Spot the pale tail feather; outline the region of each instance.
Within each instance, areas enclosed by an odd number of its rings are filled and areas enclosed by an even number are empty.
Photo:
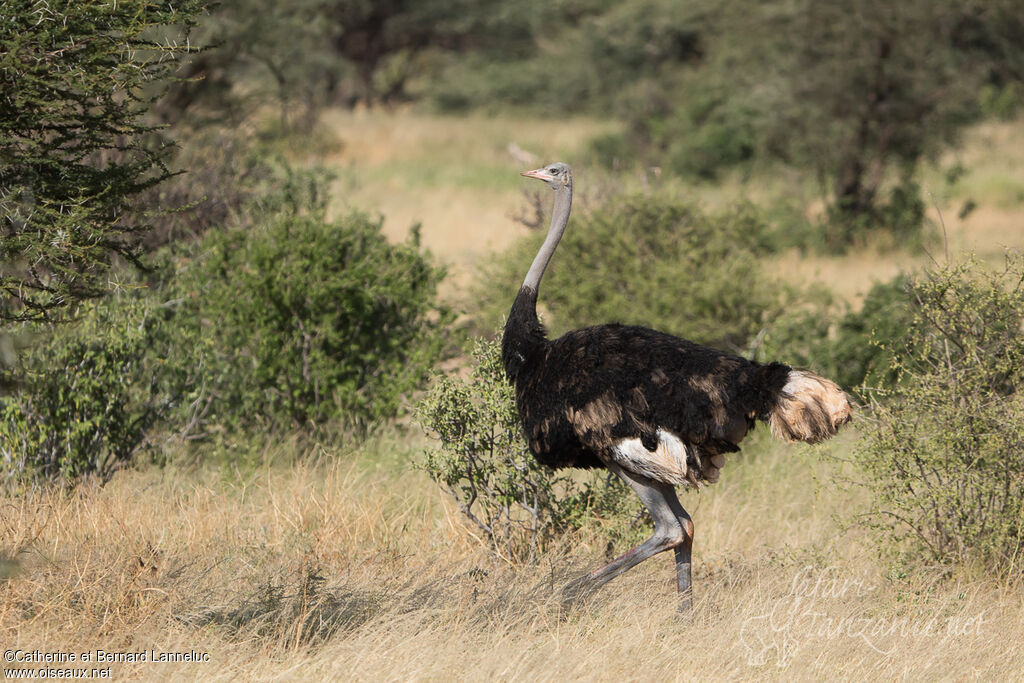
[[[847,396],[834,382],[806,371],[792,370],[775,406],[769,412],[768,420],[772,433],[779,438],[789,442],[800,441],[815,443],[835,435],[839,427],[851,419],[852,409]]]

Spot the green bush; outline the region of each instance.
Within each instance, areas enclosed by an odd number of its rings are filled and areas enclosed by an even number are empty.
[[[892,367],[893,356],[904,356],[907,335],[913,322],[913,294],[910,277],[901,273],[889,281],[875,283],[866,296],[859,311],[848,313],[839,320],[834,339],[829,339],[828,352],[835,365],[835,371],[832,376],[845,387],[854,388],[864,384],[870,387],[888,387],[897,381],[898,375]]]
[[[866,239],[881,232],[890,236],[898,246],[907,249],[922,246],[927,233],[926,229],[925,203],[921,196],[921,185],[912,175],[906,175],[885,193],[879,192],[879,198],[873,201],[872,206],[851,208],[840,203],[829,206],[820,228],[824,234],[824,246],[829,250],[833,251],[864,243]]]
[[[902,355],[904,342],[913,319],[913,296],[908,275],[901,274],[888,281],[874,284],[867,294],[860,309],[855,311],[838,309],[828,292],[811,292],[800,304],[791,307],[768,327],[757,352],[757,358],[762,361],[781,360],[795,366],[813,369],[831,378],[848,390],[859,391],[865,385],[872,387],[889,387],[897,380],[897,373],[891,366],[893,355]]]
[[[618,170],[634,165],[638,159],[636,146],[624,133],[606,133],[592,139],[589,144],[590,151],[596,162],[607,169]]]
[[[481,50],[450,61],[429,79],[428,92],[436,107],[450,112],[476,107],[499,111],[514,105],[557,115],[567,111],[586,112],[607,116],[608,112],[630,106],[640,89],[655,93],[669,91],[672,85],[663,76],[701,58],[701,39],[691,11],[670,0],[637,0],[614,2],[587,0],[569,3],[534,2],[535,8],[511,14],[531,17],[532,27],[519,35],[518,55],[509,50]],[[501,16],[492,12],[499,20],[491,23],[504,35],[515,28],[504,16],[505,26],[500,25]]]
[[[734,167],[753,158],[758,144],[756,126],[757,112],[740,102],[733,101],[723,87],[708,82],[704,87],[694,90],[694,94],[683,101],[678,108],[667,116],[664,127],[652,130],[652,134],[660,138],[657,142],[665,146],[665,157],[673,172],[683,176],[713,180],[725,169]],[[646,125],[635,120],[634,125]]]
[[[672,82],[668,89],[692,92],[674,108],[660,89],[647,82],[637,83],[628,89],[635,96],[625,98],[622,107],[627,126],[623,132],[599,136],[590,142],[590,149],[596,161],[606,168],[615,169],[641,161],[648,165],[660,166],[674,175],[690,179],[714,181],[725,171],[741,166],[750,168],[757,153],[756,111],[738,101],[731,100],[723,87],[706,77],[696,82],[692,74]]]
[[[56,328],[37,326],[18,339],[32,341],[0,383],[15,390],[0,400],[0,470],[16,479],[40,475],[70,481],[94,472],[104,478],[132,461],[142,445],[171,437],[192,439],[272,433],[277,429],[336,427],[364,430],[403,411],[409,395],[424,386],[433,365],[443,353],[450,315],[435,299],[442,273],[419,248],[416,230],[405,244],[391,245],[380,232],[381,221],[356,212],[338,221],[324,220],[323,177],[316,172],[262,172],[246,203],[246,217],[231,228],[208,228],[201,238],[163,250],[164,265],[149,277],[151,287],[128,285],[116,296],[81,308],[79,322]]]
[[[422,467],[456,502],[460,510],[477,527],[498,554],[512,562],[533,562],[538,552],[565,533],[589,523],[598,526],[603,519],[611,546],[629,534],[643,514],[639,502],[617,478],[604,471],[579,477],[566,470],[556,471],[538,464],[528,450],[522,434],[512,390],[501,364],[499,342],[477,340],[472,353],[473,364],[470,377],[440,376],[426,399],[418,405],[418,419],[426,431],[439,439],[440,447],[427,452]]]
[[[874,500],[869,519],[888,549],[901,552],[906,560],[951,565],[976,565],[997,573],[1019,575],[1024,544],[1024,407],[1019,393],[1024,384],[1024,261],[1017,255],[999,272],[988,271],[976,262],[942,268],[913,283],[913,323],[890,363],[898,378],[891,389],[871,392],[865,439],[854,457]]]
[[[1004,121],[1012,121],[1024,107],[1024,84],[1012,81],[1001,86],[989,84],[983,87],[979,97],[981,110],[986,118],[993,118]]]
[[[204,421],[232,428],[315,426],[331,421],[361,430],[400,413],[405,397],[425,384],[429,371],[442,352],[448,313],[436,302],[436,291],[443,274],[420,250],[415,230],[406,244],[390,245],[381,232],[381,221],[355,212],[338,221],[326,221],[316,206],[316,184],[303,188],[299,183],[293,190],[312,192],[312,198],[264,199],[264,219],[252,228],[213,231],[195,245],[188,258],[178,258],[171,291],[176,304],[166,339],[172,364],[203,367],[197,388],[209,405]],[[304,213],[293,208],[313,202],[314,209]]]
[[[33,476],[73,481],[89,474],[105,479],[130,462],[146,438],[147,429],[161,416],[168,399],[148,361],[155,311],[145,301],[132,301],[128,296],[117,296],[105,301],[83,305],[78,323],[54,327],[39,325],[29,331],[34,343],[19,355],[17,373],[19,384],[16,394],[0,397],[0,471],[9,479],[22,480]]]
[[[577,210],[541,285],[540,304],[547,311],[553,332],[614,321],[649,326],[733,352],[746,352],[761,329],[775,319],[793,298],[793,292],[763,272],[760,254],[769,249],[769,232],[751,205],[715,214],[705,213],[691,203],[667,195],[653,194],[606,198],[595,210]],[[485,269],[478,298],[490,302],[480,329],[492,329],[505,315],[544,235],[536,235],[524,240],[506,255],[500,256]]]

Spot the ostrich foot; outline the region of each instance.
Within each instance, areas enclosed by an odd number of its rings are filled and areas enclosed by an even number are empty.
[[[692,533],[689,542],[675,547],[675,560],[677,576],[677,588],[681,598],[678,610],[681,614],[692,610],[693,600],[691,564]]]

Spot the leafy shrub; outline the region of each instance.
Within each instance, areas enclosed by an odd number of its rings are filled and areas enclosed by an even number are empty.
[[[986,118],[994,118],[1005,121],[1012,121],[1024,107],[1024,84],[1012,81],[1001,86],[986,84],[981,90],[979,99],[982,112]]]
[[[649,326],[734,352],[745,352],[759,331],[782,312],[793,296],[790,290],[765,274],[758,255],[768,248],[768,232],[753,207],[744,206],[717,214],[706,214],[694,205],[671,196],[655,194],[612,197],[593,210],[576,212],[541,285],[540,304],[547,309],[553,332],[611,321]],[[491,330],[506,312],[543,236],[538,235],[525,239],[508,254],[499,257],[486,269],[478,298],[495,303],[484,314]]]
[[[403,399],[423,385],[434,362],[441,356],[448,314],[436,301],[436,288],[444,272],[420,252],[416,231],[405,244],[390,245],[381,232],[381,221],[356,212],[336,222],[323,219],[314,183],[304,187],[299,182],[291,188],[299,197],[264,197],[263,220],[252,228],[213,231],[195,245],[188,258],[179,258],[172,288],[177,302],[167,338],[173,363],[204,367],[200,381],[210,407],[205,420],[232,428],[267,426],[310,426],[332,421],[360,429],[401,412]]]
[[[510,561],[533,562],[538,552],[562,534],[603,518],[614,522],[607,526],[612,546],[619,535],[631,531],[628,519],[639,520],[641,509],[637,500],[618,479],[606,472],[591,473],[581,481],[566,470],[556,471],[538,464],[528,450],[522,435],[511,386],[507,382],[500,358],[500,343],[478,339],[472,353],[473,365],[470,377],[440,376],[426,399],[418,405],[418,418],[424,428],[439,439],[441,447],[427,452],[422,468],[456,501],[460,509],[482,533],[497,553]]]
[[[898,246],[909,248],[922,245],[926,235],[925,205],[921,195],[921,185],[912,175],[907,175],[885,193],[878,194],[885,199],[875,199],[870,207],[851,207],[838,203],[829,206],[821,228],[824,233],[825,244],[829,250],[843,249],[863,242],[871,235],[882,232],[891,236]]]
[[[687,8],[669,0],[636,0],[616,3],[600,1],[577,3],[538,3],[529,11],[512,14],[534,17],[532,30],[523,33],[518,54],[488,50],[449,61],[448,66],[430,80],[429,94],[436,106],[450,112],[478,106],[495,110],[513,105],[558,114],[567,111],[585,111],[606,116],[609,111],[629,105],[638,87],[661,93],[671,88],[661,76],[700,59],[702,40]],[[505,26],[493,23],[504,35],[514,28],[505,17]]]
[[[867,294],[860,309],[855,311],[838,309],[828,293],[818,292],[810,294],[799,304],[791,307],[768,327],[757,352],[758,360],[781,360],[798,367],[812,368],[833,379],[848,390],[856,390],[865,384],[874,387],[889,387],[896,381],[898,373],[891,366],[893,355],[902,355],[904,342],[913,319],[913,296],[908,275],[901,274],[888,281],[874,284]]]
[[[899,183],[890,190],[887,202],[880,207],[881,218],[880,224],[889,230],[898,241],[905,246],[909,246],[911,241],[920,242],[923,236],[922,232],[925,225],[925,204],[921,194],[922,190],[919,182],[913,176],[903,177]]]
[[[674,111],[667,114],[663,126],[653,128],[639,119],[633,125],[649,129],[654,143],[663,147],[666,160],[672,170],[682,176],[713,180],[724,170],[734,167],[753,158],[759,143],[755,126],[758,113],[740,101],[732,100],[722,84],[708,83],[702,87],[693,89],[693,95],[684,99]]]
[[[757,153],[756,112],[741,102],[730,99],[724,89],[707,77],[694,83],[691,76],[672,83],[670,89],[691,92],[681,103],[671,103],[665,99],[663,89],[641,82],[628,89],[636,95],[625,98],[622,107],[628,126],[623,132],[599,136],[590,142],[590,149],[596,161],[606,168],[617,169],[640,160],[649,165],[662,166],[674,175],[697,180],[715,180],[725,171],[742,165],[750,167]]]
[[[891,355],[891,366],[899,378],[891,389],[872,392],[866,437],[854,458],[875,498],[870,520],[890,549],[901,551],[907,559],[950,565],[976,563],[991,571],[1019,574],[1024,540],[1024,410],[1019,391],[1024,385],[1024,261],[1016,255],[1001,272],[987,271],[975,262],[942,268],[913,283],[913,322],[899,352]]]
[[[844,386],[854,388],[863,384],[874,387],[887,387],[896,382],[898,376],[892,365],[893,358],[905,355],[905,339],[913,321],[913,295],[909,275],[901,274],[888,281],[875,283],[866,296],[859,311],[846,313],[838,322],[834,338],[829,340],[828,352],[835,365],[834,377]]]
[[[247,131],[211,127],[191,132],[174,159],[175,166],[188,170],[146,191],[142,196],[147,204],[178,208],[173,211],[150,217],[151,227],[144,240],[145,247],[152,250],[168,245],[179,245],[199,238],[207,232],[228,225],[250,225],[261,217],[260,211],[252,211],[252,205],[257,203],[261,194],[275,194],[297,180],[294,173],[289,175],[288,168],[256,146]]]
[[[597,163],[606,168],[616,170],[633,165],[637,160],[637,152],[636,147],[626,134],[620,133],[606,133],[592,139],[589,144],[590,150]]]
[[[12,385],[16,393],[0,399],[0,451],[3,471],[18,478],[39,475],[72,481],[91,472],[105,478],[131,461],[143,444],[171,434],[190,439],[270,428],[304,428],[327,423],[361,429],[402,412],[408,395],[425,384],[431,367],[442,354],[449,313],[436,302],[436,290],[443,273],[420,251],[415,230],[407,244],[390,245],[380,231],[381,222],[356,212],[334,223],[324,220],[323,182],[320,174],[285,170],[278,176],[263,172],[247,203],[247,217],[233,228],[209,228],[200,240],[164,251],[165,265],[150,277],[152,288],[125,288],[118,296],[81,308],[81,321],[61,328],[36,327],[36,342],[15,361],[20,365],[0,378],[0,385]]]
[[[119,296],[105,301],[84,305],[77,324],[54,327],[37,326],[32,332],[35,342],[18,357],[18,393],[0,398],[0,472],[17,479],[35,476],[73,481],[86,475],[96,475],[105,480],[130,461],[145,440],[147,429],[157,420],[166,404],[166,395],[146,364],[155,313],[148,304]],[[135,381],[149,374],[150,381]]]

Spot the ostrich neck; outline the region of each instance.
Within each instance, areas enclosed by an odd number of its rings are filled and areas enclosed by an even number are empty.
[[[539,321],[536,311],[537,291],[540,281],[566,227],[570,212],[572,197],[571,183],[556,190],[553,214],[548,234],[533,262],[509,313],[502,340],[502,358],[507,377],[517,385],[525,364],[541,350],[545,342],[546,333]]]
[[[555,199],[551,222],[546,239],[537,254],[524,280],[522,287],[530,289],[537,293],[541,279],[566,228],[572,204],[572,187],[570,183],[560,188],[555,191]]]

